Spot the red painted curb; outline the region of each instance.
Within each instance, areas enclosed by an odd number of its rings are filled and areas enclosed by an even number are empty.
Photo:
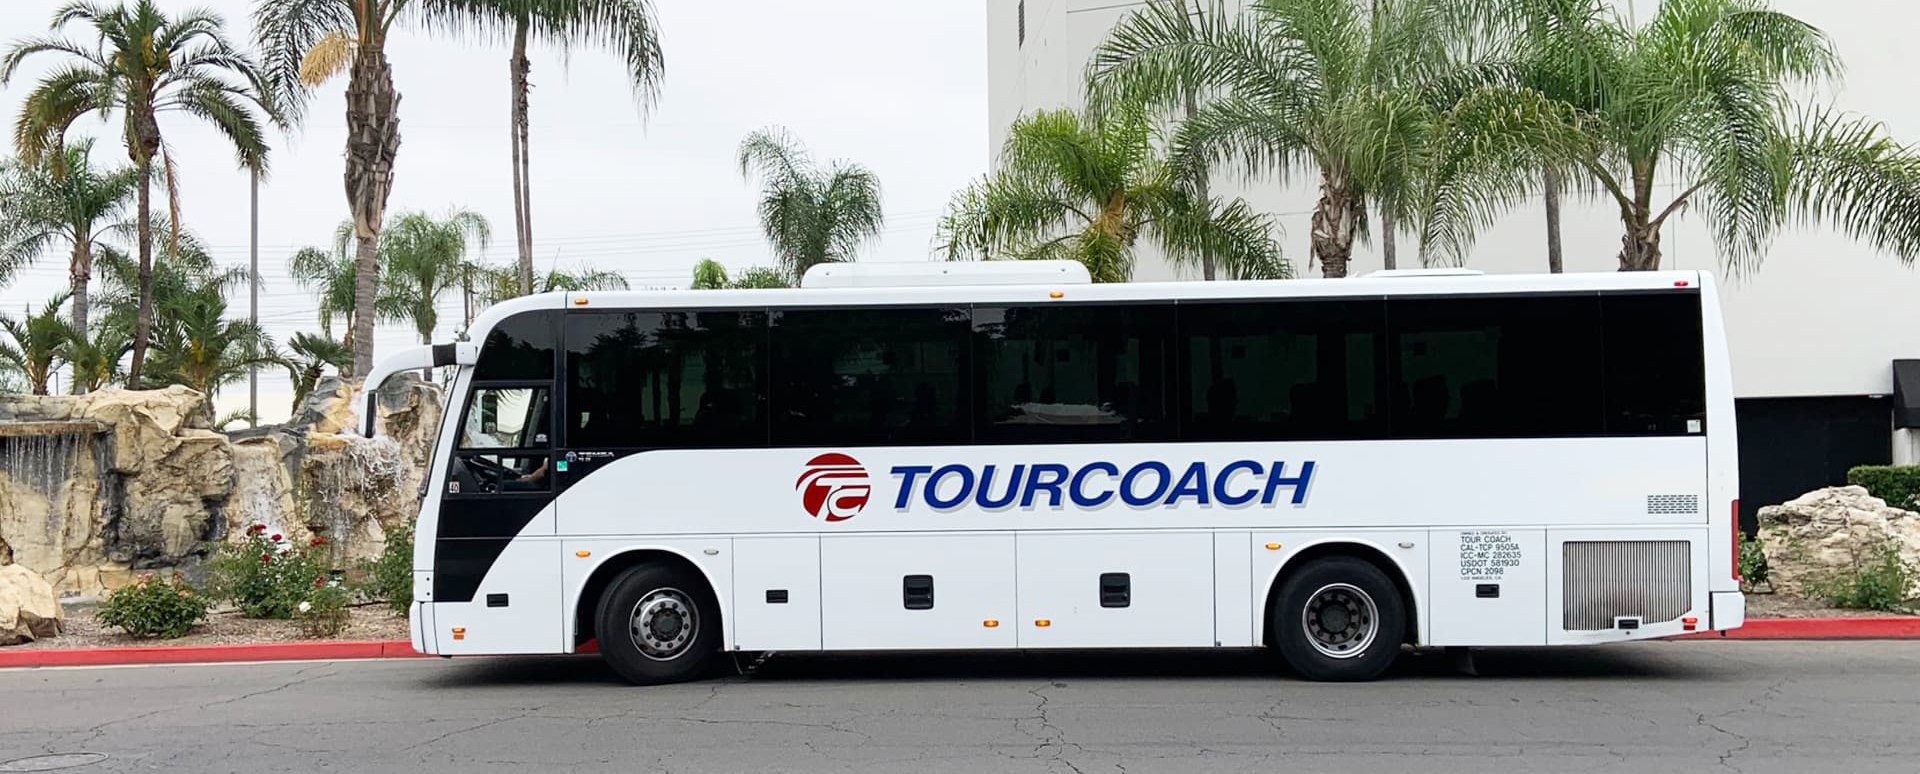
[[[1920,616],[1898,617],[1810,618],[1799,619],[1777,618],[1747,619],[1742,627],[1724,632],[1706,632],[1678,636],[1673,639],[1818,640],[1825,639],[1920,639]]]
[[[417,657],[427,655],[414,652],[409,641],[347,641],[220,645],[11,650],[0,648],[0,668],[175,663],[210,663],[288,660],[336,660]]]

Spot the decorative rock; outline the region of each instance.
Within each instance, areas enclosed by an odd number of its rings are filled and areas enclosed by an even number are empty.
[[[1855,571],[1859,565],[1874,558],[1883,545],[1893,542],[1906,560],[1920,566],[1920,513],[1891,507],[1858,485],[1815,490],[1785,504],[1763,507],[1758,513],[1759,539],[1768,556],[1771,584],[1783,592],[1799,595],[1809,580]]]
[[[19,644],[57,636],[60,632],[63,615],[58,600],[51,585],[37,574],[18,564],[0,566],[0,646]]]

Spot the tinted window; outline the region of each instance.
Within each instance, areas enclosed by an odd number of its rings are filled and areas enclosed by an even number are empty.
[[[774,312],[771,331],[774,390],[772,433],[776,445],[888,444],[893,443],[962,443],[968,440],[967,348],[969,325],[966,310],[953,308],[787,310]]]
[[[459,445],[461,449],[485,449],[546,447],[550,445],[549,426],[550,407],[547,388],[495,388],[481,387],[475,389],[467,411]]]
[[[682,312],[572,313],[567,320],[567,444],[582,448],[607,447],[646,448],[741,446],[763,445],[766,441],[765,402],[765,313],[750,311]]]
[[[1393,404],[1390,416],[1392,433],[1399,437],[1466,437],[1596,435],[1602,433],[1599,296],[1501,297],[1393,300],[1388,303],[1391,344]]]
[[[1605,387],[1607,432],[1618,435],[1699,433],[1705,430],[1704,355],[1699,294],[1690,293],[1664,293],[1644,295],[1607,296],[1602,301],[1605,325]]]
[[[550,310],[516,313],[502,321],[489,332],[482,346],[475,369],[474,378],[478,380],[497,379],[552,379],[556,332],[555,323],[559,312]]]
[[[1181,437],[1186,440],[1320,439],[1381,437],[1385,433],[1384,411],[1379,398],[1379,385],[1384,367],[1384,301],[1348,300],[1344,301],[1251,302],[1181,305],[1178,309],[1184,380]]]
[[[1077,441],[1162,440],[1171,437],[1169,373],[1172,343],[1173,306],[1169,305],[1054,305],[1033,307],[980,307],[974,313],[980,396],[976,411],[977,438],[983,441],[1073,442]]]

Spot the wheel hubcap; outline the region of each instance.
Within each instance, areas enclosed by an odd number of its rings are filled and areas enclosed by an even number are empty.
[[[1366,651],[1379,633],[1378,608],[1369,594],[1353,585],[1341,583],[1323,586],[1312,594],[1302,613],[1302,627],[1310,644],[1321,654],[1334,658],[1353,658]]]
[[[662,588],[648,593],[635,606],[630,617],[629,631],[635,646],[648,658],[661,661],[670,660],[685,653],[698,632],[699,620],[693,602],[685,593],[673,588]]]

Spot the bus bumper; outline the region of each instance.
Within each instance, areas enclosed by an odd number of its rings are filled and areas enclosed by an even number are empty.
[[[1711,592],[1710,597],[1710,630],[1727,630],[1739,628],[1744,624],[1744,596],[1742,592],[1734,591],[1730,592]]]

